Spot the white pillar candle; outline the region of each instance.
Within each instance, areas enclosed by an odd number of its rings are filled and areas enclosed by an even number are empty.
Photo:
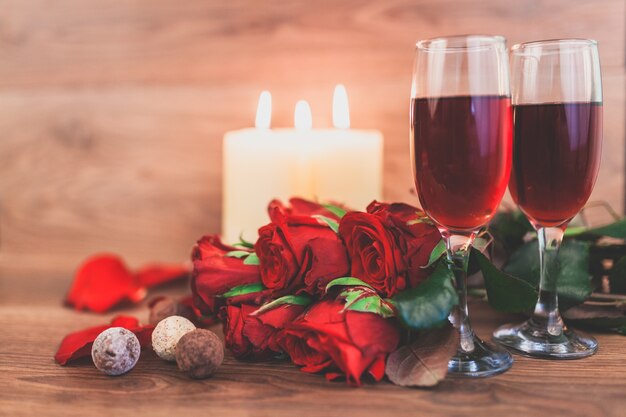
[[[379,131],[350,129],[346,91],[340,87],[335,92],[333,119],[336,129],[312,129],[311,114],[308,103],[302,101],[297,104],[295,112],[295,129],[269,129],[271,114],[271,98],[266,91],[260,97],[256,120],[256,128],[227,132],[224,138],[223,157],[223,195],[222,234],[226,242],[235,242],[240,235],[251,241],[256,240],[258,228],[268,223],[267,204],[276,197],[284,201],[294,196],[324,201],[331,200],[345,204],[355,209],[364,210],[366,205],[374,199],[380,199],[382,194],[382,171],[383,137]]]
[[[350,129],[349,105],[345,87],[340,84],[335,89],[333,97],[333,121],[334,129],[316,130],[311,131],[311,172],[312,194],[323,200],[330,199],[344,204],[357,210],[363,210],[374,199],[380,200],[382,196],[383,179],[383,137],[380,131],[374,130],[362,130]]]

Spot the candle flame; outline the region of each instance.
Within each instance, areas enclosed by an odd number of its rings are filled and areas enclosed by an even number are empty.
[[[294,115],[294,124],[296,129],[301,130],[310,130],[312,127],[312,118],[311,109],[308,102],[304,100],[299,100],[296,104]]]
[[[261,93],[259,97],[256,115],[255,124],[256,129],[269,129],[271,125],[272,103],[271,95],[269,91],[266,90]]]
[[[333,124],[335,128],[341,128],[346,129],[350,127],[350,123],[349,106],[346,88],[343,84],[338,84],[335,88],[333,96]]]

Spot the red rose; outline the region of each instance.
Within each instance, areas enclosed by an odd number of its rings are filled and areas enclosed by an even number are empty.
[[[440,232],[428,218],[424,211],[412,206],[401,203],[386,204],[374,201],[367,208],[367,212],[382,218],[386,225],[395,229],[397,240],[402,249],[407,268],[408,285],[413,288],[428,277],[431,271],[423,267],[428,263],[432,251],[442,238]]]
[[[422,267],[427,264],[431,251],[441,238],[439,232],[420,209],[404,204],[386,204],[374,202],[368,206],[368,213],[350,212],[343,217],[340,223],[339,231],[345,243],[351,259],[351,274],[369,284],[384,296],[390,297],[409,286],[414,286],[427,277],[429,272]]]
[[[306,307],[302,305],[284,304],[268,310],[253,314],[260,307],[246,304],[239,306],[230,305],[225,307],[225,319],[223,324],[226,347],[231,350],[235,357],[241,359],[250,358],[259,360],[269,358],[282,351],[276,340],[277,333],[302,313]]]
[[[382,295],[389,297],[406,288],[406,280],[405,273],[407,266],[401,248],[398,244],[393,230],[389,229],[379,217],[368,213],[356,212],[350,212],[343,217],[340,224],[339,231],[345,243],[351,259],[351,275],[361,279],[374,288]]]
[[[369,373],[377,381],[381,380],[384,374],[386,356],[396,348],[399,342],[399,331],[392,319],[385,319],[377,314],[350,310],[344,310],[344,302],[327,300],[317,303],[286,327],[278,336],[278,343],[295,364],[302,366],[302,371],[309,372],[328,371],[326,376],[332,378],[337,377],[337,370],[346,375],[347,381],[360,384],[362,374]]]
[[[250,284],[261,283],[259,267],[255,265],[245,265],[242,259],[226,256],[228,252],[242,249],[223,244],[218,235],[204,236],[198,241],[192,252],[193,270],[191,285],[194,300],[194,304],[203,314],[208,315],[216,313],[219,306],[227,302],[233,303],[253,301],[260,303],[265,293],[261,291],[250,292],[228,300],[218,298],[235,287]]]
[[[325,285],[333,279],[344,276],[348,273],[350,268],[346,249],[340,237],[322,220],[314,217],[293,215],[287,213],[275,206],[271,214],[271,223],[259,229],[259,238],[255,245],[255,251],[260,261],[261,278],[264,285],[273,291],[275,295],[280,295],[305,291],[312,294],[323,292]]]

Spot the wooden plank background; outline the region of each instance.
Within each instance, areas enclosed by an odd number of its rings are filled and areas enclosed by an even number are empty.
[[[414,0],[361,1],[155,0],[0,0],[0,274],[7,276],[26,267],[43,277],[67,276],[85,255],[102,250],[120,252],[133,264],[151,260],[173,261],[186,258],[195,239],[204,233],[220,231],[221,139],[225,131],[252,125],[258,92],[267,88],[274,94],[274,125],[290,125],[296,99],[305,98],[312,104],[315,127],[329,126],[332,88],[338,81],[346,84],[351,101],[353,127],[381,129],[385,136],[385,198],[415,203],[408,161],[408,97],[415,39],[457,33],[495,33],[505,35],[511,44],[525,40],[562,37],[591,37],[600,41],[605,97],[605,144],[602,169],[593,198],[607,200],[618,210],[623,210],[625,84],[624,0],[530,0],[526,1]]]

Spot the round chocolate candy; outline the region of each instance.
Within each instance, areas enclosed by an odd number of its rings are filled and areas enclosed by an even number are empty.
[[[196,329],[182,336],[177,345],[175,356],[179,369],[193,378],[202,379],[211,376],[222,363],[224,358],[224,349],[223,344],[219,337],[214,333],[208,330],[202,329]]]
[[[95,340],[92,346],[91,354],[95,367],[107,375],[115,376],[123,374],[131,370],[135,365],[140,357],[141,349],[140,343],[134,333],[122,327],[112,327],[102,332]]]

